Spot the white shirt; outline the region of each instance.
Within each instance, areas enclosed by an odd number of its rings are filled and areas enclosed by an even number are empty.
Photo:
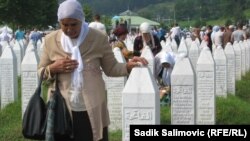
[[[171,30],[171,38],[174,39],[176,35],[180,40],[180,36],[181,30],[179,26],[175,27],[174,26]]]
[[[91,22],[89,25],[89,27],[91,27],[99,30],[106,34],[106,29],[105,25],[99,22],[94,21],[96,22]]]
[[[223,36],[224,32],[220,31],[219,31],[215,33],[214,36],[214,43],[216,47],[218,46],[222,46],[223,42]]]

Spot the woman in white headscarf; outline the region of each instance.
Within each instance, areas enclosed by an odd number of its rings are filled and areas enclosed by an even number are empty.
[[[160,91],[160,95],[161,101],[165,102],[164,101],[164,98],[166,98],[166,95],[170,95],[171,87],[171,75],[173,68],[175,64],[176,57],[174,53],[172,52],[168,52],[162,51],[156,55],[155,58],[155,77],[159,86]]]
[[[109,117],[105,89],[105,85],[102,76],[102,71],[108,76],[124,76],[128,75],[132,68],[139,65],[141,63],[145,65],[148,63],[145,58],[137,57],[132,58],[128,63],[118,63],[115,58],[106,36],[99,31],[88,27],[88,25],[85,21],[82,5],[76,0],[67,0],[59,5],[58,12],[58,19],[61,29],[52,32],[46,36],[43,45],[43,50],[38,68],[40,74],[43,68],[45,68],[45,78],[52,81],[48,91],[48,97],[52,96],[51,90],[55,89],[54,86],[54,77],[56,73],[59,80],[59,86],[61,93],[65,99],[73,121],[74,133],[74,141],[108,141],[108,133]],[[60,141],[71,140],[70,139],[63,139],[55,139]]]
[[[143,50],[145,46],[149,46],[151,49],[154,56],[162,50],[162,45],[161,47],[160,41],[158,37],[152,33],[152,30],[150,24],[146,22],[143,22],[140,26],[140,34],[142,35],[137,36],[134,41],[134,46],[133,50],[134,52],[134,56],[140,56],[142,51]]]

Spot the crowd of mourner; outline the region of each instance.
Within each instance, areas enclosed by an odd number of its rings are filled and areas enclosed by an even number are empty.
[[[178,47],[183,37],[185,39],[189,38],[193,41],[197,40],[201,43],[204,42],[212,53],[214,47],[220,46],[224,49],[227,43],[232,43],[247,40],[250,36],[250,29],[247,24],[240,23],[240,22],[236,25],[210,25],[199,27],[190,28],[189,30],[183,29],[176,23],[168,31],[159,27],[152,27],[149,23],[145,22],[141,23],[138,31],[129,29],[127,25],[123,24],[119,24],[114,27],[110,32],[106,31],[106,28],[104,24],[100,22],[100,17],[97,13],[94,18],[94,21],[88,24],[91,28],[95,28],[106,34],[112,48],[118,47],[121,51],[126,61],[127,61],[135,56],[140,56],[143,50],[146,46],[150,48],[155,58],[155,68],[154,75],[159,87],[160,93],[161,102],[163,105],[170,104],[171,81],[170,80],[172,71],[174,66],[179,54],[172,51],[162,51],[163,46],[168,42],[175,41]],[[5,41],[9,42],[13,40],[17,41],[25,39],[27,42],[32,41],[35,45],[40,39],[41,43],[43,38],[48,33],[40,31],[36,28],[32,29],[34,30],[24,32],[20,27],[14,32],[7,26],[5,26],[0,29],[0,41]],[[132,48],[127,46],[129,41],[132,43]]]

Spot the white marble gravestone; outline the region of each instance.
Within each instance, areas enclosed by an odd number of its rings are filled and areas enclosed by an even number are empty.
[[[31,50],[27,52],[26,53],[23,59],[21,66],[21,84],[22,92],[21,90],[22,95],[21,100],[22,98],[22,117],[26,108],[28,103],[31,97],[34,93],[38,85],[39,81],[38,75],[37,72],[39,60],[39,58],[35,52],[33,48],[32,50]]]
[[[241,52],[241,75],[244,76],[245,76],[246,72],[246,50],[242,41],[241,42],[240,40],[239,45]]]
[[[165,46],[163,48],[162,46],[162,51],[169,52],[173,52],[172,45],[171,47],[171,42],[167,42]]]
[[[107,92],[108,102],[108,106],[110,117],[110,121],[111,123],[109,127],[109,130],[113,131],[118,130],[122,130],[122,91],[124,88],[125,84],[127,80],[127,77],[121,76],[123,77],[106,77],[105,79],[105,83]],[[126,61],[122,54],[120,49],[117,47],[116,46],[113,50],[116,60],[121,63],[126,63]]]
[[[31,39],[28,43],[27,47],[25,51],[25,55],[26,53],[27,52],[31,50],[35,49],[35,50],[37,53],[36,48],[34,45],[34,43]]]
[[[204,40],[202,40],[201,44],[199,46],[199,52],[201,52],[201,50],[205,47],[207,47],[207,42]]]
[[[176,63],[171,76],[171,124],[177,125],[176,124],[180,125],[187,124],[191,124],[191,125],[195,124],[195,73],[190,62],[188,58],[183,58],[178,61],[178,63]]]
[[[1,56],[3,49],[2,45],[0,43],[0,56]]]
[[[148,62],[148,66],[152,74],[155,74],[154,70],[155,72],[155,65],[154,56],[149,46],[145,46],[143,50],[142,49],[141,57],[144,57]]]
[[[200,54],[200,55],[197,62],[196,71],[196,85],[197,89],[196,94],[196,124],[215,124],[215,108],[216,110],[215,103],[215,64],[210,50],[208,47],[204,47]]]
[[[40,58],[43,51],[43,49],[45,42],[43,39],[40,46],[39,44],[39,48],[38,46],[36,50],[35,50],[39,58]]]
[[[129,126],[133,124],[152,124],[152,125],[156,124],[160,124],[160,103],[159,90],[157,86],[156,82],[148,67],[135,67],[137,68],[133,68],[127,81],[122,93],[122,123],[123,127],[122,134],[123,141],[129,141],[130,137],[129,130],[130,130]]]
[[[223,49],[222,46],[217,46],[217,47],[214,51],[214,58],[216,69],[215,68],[216,74],[216,79],[215,77],[216,83],[216,87],[214,88],[216,88],[215,92],[216,96],[227,97],[227,59]]]
[[[0,61],[0,67],[1,77],[0,81],[1,87],[1,108],[3,109],[6,105],[15,101],[18,97],[18,90],[17,65],[17,59],[14,53],[12,48],[8,45],[9,46],[6,46],[1,56]]]
[[[25,54],[25,50],[26,48],[24,42],[25,38],[24,40],[15,41],[18,42],[22,50],[22,58],[23,58]]]
[[[188,50],[191,48],[192,41],[191,37],[188,37],[185,39]]]
[[[44,39],[41,40],[39,39],[36,44],[36,48],[39,49],[42,44],[43,40]]]
[[[188,54],[188,48],[185,41],[184,37],[183,36],[180,42],[179,48],[178,49],[178,53],[183,53]]]
[[[126,46],[129,51],[133,51],[134,49],[133,50],[134,42],[134,38],[131,36],[127,36],[126,40],[125,41]]]
[[[244,40],[243,44],[245,48],[246,54],[246,63],[245,61],[246,65],[246,71],[247,73],[250,69],[250,47],[248,45],[247,40]]]
[[[197,38],[195,38],[195,42],[196,42],[199,47],[201,44],[200,40]]]
[[[22,50],[22,49],[19,43],[17,41],[13,43],[13,50],[17,58],[17,68],[18,76],[20,76],[21,72],[21,63],[23,58],[22,57],[22,53],[23,55]]]
[[[227,43],[227,45],[226,45],[224,50],[227,60],[227,93],[230,94],[235,95],[235,53],[233,47],[231,43]]]
[[[0,45],[2,46],[2,54],[4,50],[8,45],[9,47],[9,43],[6,41],[0,41]]]
[[[25,51],[26,51],[28,44],[28,40],[24,39],[23,39],[19,41],[22,41],[21,45],[23,46],[24,52],[23,57],[25,55]]]
[[[195,41],[192,41],[191,46],[189,50],[189,52],[188,56],[190,60],[193,67],[194,71],[196,71],[196,66],[199,55],[199,48]]]
[[[242,62],[241,59],[242,61],[241,53],[241,49],[238,42],[236,41],[234,41],[233,46],[233,47],[235,54],[235,62],[236,60],[235,65],[236,71],[235,69],[236,74],[235,72],[236,77],[236,81],[239,80],[241,80],[241,74],[242,76],[241,69]]]

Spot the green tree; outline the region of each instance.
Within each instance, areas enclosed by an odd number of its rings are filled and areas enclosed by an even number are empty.
[[[32,0],[0,0],[0,21],[4,24],[8,24],[14,26],[11,28],[15,28],[17,25],[21,25],[25,27],[34,27],[32,26],[41,27],[48,27],[46,26],[55,24],[57,20],[56,15],[58,5],[57,4],[57,0],[44,0],[40,1]]]
[[[83,5],[83,10],[85,14],[85,21],[90,22],[93,20],[93,12],[90,6],[86,4]]]

